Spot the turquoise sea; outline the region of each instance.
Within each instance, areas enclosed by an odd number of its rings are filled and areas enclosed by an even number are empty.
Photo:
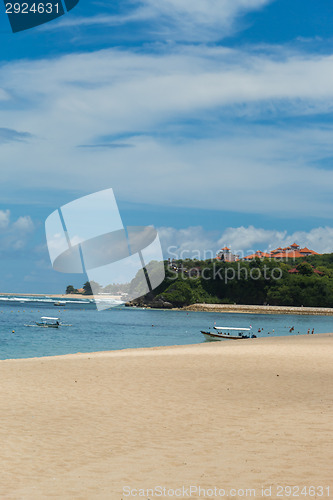
[[[53,298],[17,297],[0,297],[0,359],[37,357],[82,352],[89,352],[130,348],[191,344],[206,342],[200,331],[212,328],[214,323],[218,326],[252,327],[257,336],[277,336],[290,335],[289,330],[293,325],[294,329],[293,334],[306,334],[309,328],[317,333],[333,332],[333,316],[270,315],[176,311],[130,308],[119,306],[100,312],[96,310],[94,303],[86,300],[73,300],[60,307],[53,304],[58,300]],[[73,326],[64,326],[57,329],[30,327],[24,326],[39,320],[41,316],[59,317],[61,322]],[[258,333],[259,327],[263,332]]]

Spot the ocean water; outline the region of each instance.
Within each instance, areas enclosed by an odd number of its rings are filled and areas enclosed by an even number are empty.
[[[56,299],[49,298],[39,299],[28,297],[0,297],[0,359],[37,357],[82,352],[90,352],[131,348],[175,345],[194,344],[206,342],[199,330],[208,330],[216,326],[252,327],[253,331],[258,337],[291,335],[290,328],[294,327],[293,335],[306,334],[309,328],[317,333],[333,332],[333,316],[319,316],[277,315],[195,312],[144,309],[119,306],[98,312],[94,303],[86,300],[75,300],[67,302],[65,307],[54,306]],[[24,326],[39,320],[41,316],[59,317],[62,323],[70,325],[55,329]],[[258,333],[259,327],[263,332]]]

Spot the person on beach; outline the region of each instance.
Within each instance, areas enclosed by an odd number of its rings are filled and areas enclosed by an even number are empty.
[[[313,327],[311,334],[314,334],[314,329]]]
[[[308,329],[307,334],[310,334],[310,329]]]

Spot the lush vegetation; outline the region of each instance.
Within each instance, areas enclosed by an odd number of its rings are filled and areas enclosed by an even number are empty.
[[[99,284],[93,281],[89,282],[90,281],[85,282],[82,288],[83,288],[83,293],[86,295],[93,295],[93,293],[98,293],[105,290],[99,285]],[[80,293],[78,289],[74,288],[72,285],[68,285],[66,289],[66,294],[76,294]]]
[[[168,303],[175,307],[181,307],[196,303],[230,303],[259,305],[263,304],[295,306],[333,307],[333,254],[326,254],[282,262],[268,259],[258,259],[248,262],[236,262],[232,263],[215,260],[207,260],[203,261],[187,259],[164,263],[166,276],[163,282],[151,293],[144,295],[144,284],[138,273],[130,284],[122,285],[114,284],[102,289],[96,282],[92,288],[103,292],[113,293],[126,290],[132,297],[141,297],[133,302],[137,304],[149,304]],[[152,262],[147,268],[151,277],[157,268],[156,263]],[[84,286],[85,294],[92,294],[90,283],[86,282]]]
[[[255,259],[254,261],[229,263],[215,260],[205,261],[174,261],[174,269],[166,265],[166,278],[161,286],[155,291],[154,295],[177,306],[183,306],[195,303],[230,303],[259,305],[261,304],[323,307],[333,307],[333,254],[326,254],[282,262],[266,259]],[[290,273],[290,271],[296,268],[297,272]]]

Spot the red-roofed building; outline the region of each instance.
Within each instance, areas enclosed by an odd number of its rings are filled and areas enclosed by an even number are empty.
[[[269,258],[272,256],[268,253],[266,253],[259,250],[260,251],[257,251],[253,254],[249,255],[245,257],[244,256],[244,260],[252,260],[256,258]]]
[[[280,247],[279,247],[276,249],[271,251],[270,253],[273,254],[278,253],[282,253],[280,252],[284,250]]]
[[[297,268],[300,266],[296,266],[296,267],[289,270],[288,269],[288,273],[292,274],[296,274],[300,273],[299,269]],[[312,264],[306,263],[309,264],[312,268],[313,273],[320,275],[324,275],[324,273],[314,268],[314,266]]]
[[[305,247],[301,249],[298,244],[294,243],[288,247],[283,248],[279,247],[273,250],[269,253],[258,251],[253,254],[244,257],[244,260],[252,260],[257,257],[260,258],[272,258],[280,260],[294,259],[311,255],[319,255],[318,253]]]
[[[301,252],[304,256],[313,255],[318,255],[318,253],[314,251],[307,248],[308,247],[303,247],[305,248],[300,249],[300,254]]]
[[[293,259],[301,257],[305,257],[305,255],[296,250],[292,250],[290,251],[277,253],[277,254],[272,255],[273,258],[278,259]]]

